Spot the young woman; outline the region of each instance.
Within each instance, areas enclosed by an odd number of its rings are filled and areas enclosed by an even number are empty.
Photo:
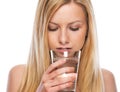
[[[18,65],[11,69],[9,77],[8,87],[7,92],[57,92],[63,89],[71,86],[76,77],[76,74],[72,74],[71,72],[69,78],[66,78],[57,80],[56,77],[63,73],[72,71],[72,69],[71,68],[57,69],[55,69],[66,62],[64,61],[58,61],[53,64],[50,64],[50,57],[49,53],[50,49],[54,49],[58,51],[63,51],[80,50],[81,48],[81,55],[79,71],[78,76],[77,88],[77,92],[117,92],[116,90],[115,81],[113,76],[112,73],[106,70],[99,67],[97,53],[97,42],[95,24],[93,11],[92,6],[90,0],[39,0],[35,19],[33,36],[31,48],[29,56],[28,63],[25,65]]]

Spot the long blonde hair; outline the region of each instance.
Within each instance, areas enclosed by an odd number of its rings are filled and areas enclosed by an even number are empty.
[[[48,43],[47,33],[48,25],[49,22],[54,13],[63,5],[71,2],[71,1],[82,6],[85,12],[87,18],[88,26],[87,34],[85,43],[82,49],[81,57],[80,61],[80,65],[78,79],[78,83],[77,89],[81,92],[103,92],[103,83],[101,71],[98,63],[97,46],[96,35],[96,31],[95,24],[94,15],[92,7],[90,0],[39,0],[35,18],[33,34],[33,37],[30,52],[28,62],[26,66],[26,70],[25,72],[19,89],[18,92],[35,92],[41,81],[42,76],[50,64],[49,50]]]

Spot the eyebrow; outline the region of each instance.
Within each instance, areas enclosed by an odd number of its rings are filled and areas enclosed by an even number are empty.
[[[82,23],[84,22],[80,20],[76,20],[74,21],[73,21],[69,23],[68,24],[68,25],[78,22]],[[51,21],[49,23],[57,25],[59,24]]]

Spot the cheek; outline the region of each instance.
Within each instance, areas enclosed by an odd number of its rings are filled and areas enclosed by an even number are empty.
[[[81,34],[77,34],[74,38],[73,42],[74,46],[75,49],[78,50],[82,48],[84,44],[85,40],[85,33],[79,33]]]
[[[54,47],[54,43],[56,43],[55,38],[55,36],[50,34],[48,34],[48,41],[49,49],[55,48]]]

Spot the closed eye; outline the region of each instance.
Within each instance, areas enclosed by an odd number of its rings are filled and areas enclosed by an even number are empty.
[[[70,27],[69,29],[73,31],[78,31],[79,29],[79,27]]]
[[[58,29],[58,27],[54,28],[52,28],[48,27],[48,30],[51,31],[57,31]]]

